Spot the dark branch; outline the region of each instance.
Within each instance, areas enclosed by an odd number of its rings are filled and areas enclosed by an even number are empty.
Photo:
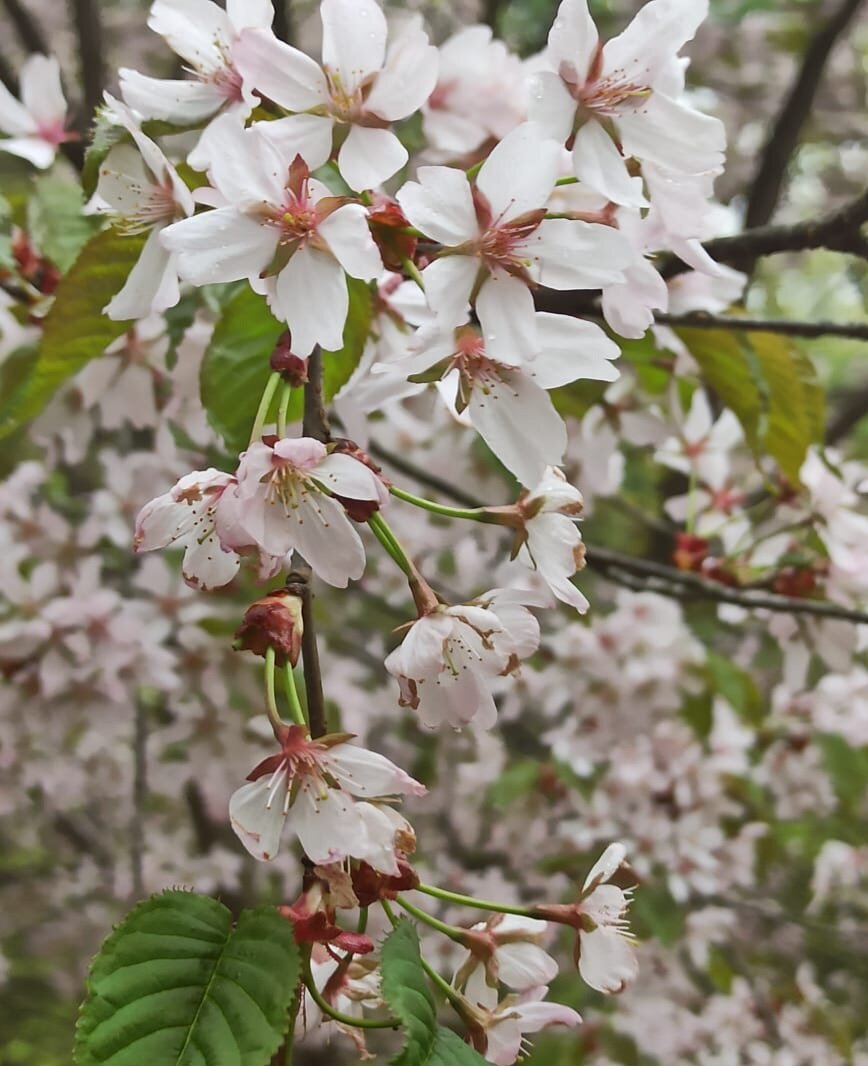
[[[843,0],[841,6],[812,39],[804,55],[801,66],[784,103],[772,127],[760,158],[760,163],[750,191],[745,222],[748,228],[764,225],[770,220],[778,204],[789,165],[798,144],[803,127],[810,113],[828,61],[834,47],[861,5],[863,0]]]
[[[694,312],[688,314],[678,315],[655,313],[655,322],[666,325],[706,329],[725,329],[755,332],[765,332],[798,337],[813,338],[827,335],[868,341],[868,323],[839,323],[747,318],[731,315],[716,315],[704,312]]]
[[[38,21],[24,6],[19,0],[3,0],[4,6],[24,49],[31,53],[41,53],[47,55],[51,53],[50,45],[46,36]]]
[[[98,106],[101,102],[106,80],[102,25],[99,0],[71,0],[72,9],[78,41],[81,75],[84,99],[84,113],[81,118],[82,130],[86,131]]]
[[[852,429],[868,415],[868,380],[862,386],[847,392],[829,422],[826,433],[826,443],[830,445],[837,444],[850,433]]]
[[[323,364],[321,349],[316,346],[308,361],[308,382],[304,389],[303,434],[325,443],[331,439],[329,424],[323,396]]]
[[[799,614],[850,621],[857,623],[868,623],[868,613],[831,603],[726,586],[695,573],[680,570],[674,567],[602,548],[587,548],[586,559],[588,566],[614,582],[637,591],[650,591],[684,601],[707,601],[734,604],[753,610],[764,609],[780,613]],[[481,507],[481,503],[462,491],[430,475],[423,469],[380,448],[377,452],[377,457],[424,485],[466,507]]]
[[[273,31],[278,38],[288,44],[294,44],[295,38],[295,29],[291,5],[291,0],[275,0],[274,8],[275,12],[273,24]]]
[[[18,81],[14,70],[4,54],[0,51],[0,82],[4,86],[14,95],[18,92]]]

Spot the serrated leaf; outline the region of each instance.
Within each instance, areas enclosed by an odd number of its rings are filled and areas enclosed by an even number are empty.
[[[132,138],[124,127],[113,122],[108,108],[100,108],[96,112],[86,153],[81,178],[84,195],[89,198],[95,193],[99,178],[100,167],[112,148],[123,142],[131,142]]]
[[[231,451],[240,452],[246,447],[257,409],[270,374],[269,359],[285,327],[270,312],[263,298],[245,286],[232,295],[226,303],[203,361],[200,380],[203,403],[212,427],[220,434]],[[360,360],[370,331],[372,312],[372,297],[367,284],[348,278],[349,309],[344,335],[344,346],[340,351],[323,353],[323,390],[327,403],[349,379]],[[293,396],[288,412],[290,421],[302,418],[303,397],[299,389]]]
[[[82,249],[96,232],[103,226],[105,220],[83,214],[84,201],[79,186],[50,177],[44,177],[34,180],[33,193],[28,203],[28,225],[29,235],[39,252],[54,263],[62,273],[66,273],[72,266]]]
[[[282,1040],[288,1023],[287,1013],[297,989],[301,965],[291,925],[272,908],[245,910],[233,929],[231,912],[216,900],[204,896],[173,890],[139,904],[110,936],[91,966],[87,997],[78,1016],[74,1059],[77,1066],[202,1066],[267,1066]]]
[[[381,952],[382,994],[390,1010],[401,1022],[406,1040],[402,1051],[390,1061],[390,1066],[482,1066],[486,1061],[455,1033],[437,1025],[437,1012],[435,1002],[422,964],[419,940],[415,927],[407,919],[402,919],[385,940]]]
[[[112,321],[103,314],[103,308],[123,286],[143,247],[145,236],[123,236],[107,229],[90,240],[72,268],[59,285],[51,309],[44,320],[43,336],[32,373],[26,386],[0,416],[0,438],[5,437],[40,413],[61,385],[91,360],[103,354],[106,348],[129,328],[129,323]]]

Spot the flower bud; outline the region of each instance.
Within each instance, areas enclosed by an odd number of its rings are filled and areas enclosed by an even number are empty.
[[[236,632],[236,649],[247,650],[264,657],[268,648],[274,648],[277,665],[282,666],[289,662],[293,667],[297,664],[301,648],[303,627],[301,598],[289,589],[278,589],[252,604],[246,611],[243,622]]]
[[[281,336],[270,359],[271,369],[281,374],[283,380],[293,388],[300,388],[308,382],[308,371],[307,360],[293,354],[291,350],[292,340],[291,334],[288,329]]]
[[[414,260],[418,241],[410,232],[410,224],[397,202],[387,197],[379,197],[368,214],[368,222],[373,238],[379,249],[386,269],[399,273],[403,270],[405,260]]]

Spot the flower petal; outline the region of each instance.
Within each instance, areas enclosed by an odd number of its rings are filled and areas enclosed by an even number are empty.
[[[292,334],[294,352],[301,357],[308,356],[317,343],[327,351],[337,351],[342,347],[344,330],[349,306],[349,300],[345,274],[339,263],[329,253],[306,246],[298,250],[278,276],[272,308],[278,317],[286,322]]]
[[[342,90],[351,95],[372,74],[382,69],[384,64],[387,34],[387,24],[384,14],[375,0],[323,0],[320,10],[323,27],[323,42],[322,53],[324,66],[339,76]]]
[[[319,65],[303,52],[277,39],[269,29],[246,29],[240,35],[233,49],[233,60],[242,77],[264,96],[288,111],[302,112],[324,104],[328,98],[328,85],[326,77]]]
[[[526,213],[544,207],[555,185],[560,169],[561,145],[554,140],[546,138],[541,127],[529,121],[519,126],[507,135],[493,150],[480,169],[476,182],[477,187],[487,199],[497,225],[505,223]]]
[[[428,166],[417,169],[418,182],[408,182],[397,192],[396,197],[405,215],[412,225],[428,236],[447,247],[454,247],[478,236],[478,225],[470,185],[464,172],[455,168],[435,166]]]
[[[283,808],[286,786],[280,784],[272,791],[270,777],[264,777],[254,782],[247,783],[233,793],[229,803],[229,814],[231,826],[244,846],[253,857],[261,861],[273,859],[278,852],[285,819]],[[286,772],[284,768],[281,775],[285,780]],[[273,802],[268,803],[270,794]]]

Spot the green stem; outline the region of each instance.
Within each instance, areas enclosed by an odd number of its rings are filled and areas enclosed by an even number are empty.
[[[574,184],[577,184],[579,179],[574,176],[569,176],[560,178],[556,181],[555,185],[559,187],[562,186],[566,186]]]
[[[367,928],[369,917],[369,907],[364,907],[360,909],[358,922],[357,925],[357,933],[364,934]]]
[[[472,180],[479,172],[485,160],[483,160],[468,168],[465,172],[468,180]]]
[[[535,906],[525,907],[513,905],[508,905],[490,901],[481,900],[434,886],[425,884],[418,884],[417,890],[436,898],[459,905],[487,911],[533,918],[538,917]]]
[[[253,443],[261,439],[263,429],[274,395],[281,380],[281,375],[277,372],[273,372],[269,378],[262,396],[255,418],[249,442]]]
[[[425,959],[421,958],[422,965],[427,975],[435,985],[458,1011],[461,1016],[465,1016],[464,1010],[465,1002],[462,996],[453,989]],[[383,899],[379,901],[385,914],[393,927],[397,926],[398,920],[391,906],[387,900]],[[402,901],[401,906],[406,908],[406,904]]]
[[[413,494],[395,486],[391,486],[390,493],[398,499],[435,514],[458,519],[463,519],[480,522],[489,522],[490,518],[482,508],[459,508],[437,503]]]
[[[457,943],[464,945],[465,941],[463,931],[445,923],[433,916],[428,914],[400,896],[395,901],[408,913],[433,929],[441,933]]]
[[[291,662],[286,662],[284,670],[286,692],[290,709],[290,714],[293,721],[297,724],[307,729],[308,725],[300,700],[295,680],[294,671]]]
[[[378,512],[372,515],[368,521],[369,527],[384,548],[396,564],[409,577],[416,576],[416,568],[400,545],[392,530]]]
[[[424,294],[425,291],[425,284],[423,276],[414,262],[408,257],[402,258],[402,266],[405,272],[415,283]]]
[[[277,434],[280,439],[284,438],[286,434],[287,414],[292,395],[292,387],[284,382],[282,391],[278,413],[277,426]]]
[[[275,651],[273,647],[269,647],[266,651],[265,658],[265,678],[267,714],[272,727],[276,730],[285,730],[285,725],[278,711],[275,686]]]
[[[324,1015],[341,1024],[364,1029],[391,1029],[400,1028],[400,1021],[396,1018],[376,1019],[358,1018],[342,1013],[331,1006],[316,987],[310,968],[309,960],[304,959],[304,979],[305,985],[312,998]]]

